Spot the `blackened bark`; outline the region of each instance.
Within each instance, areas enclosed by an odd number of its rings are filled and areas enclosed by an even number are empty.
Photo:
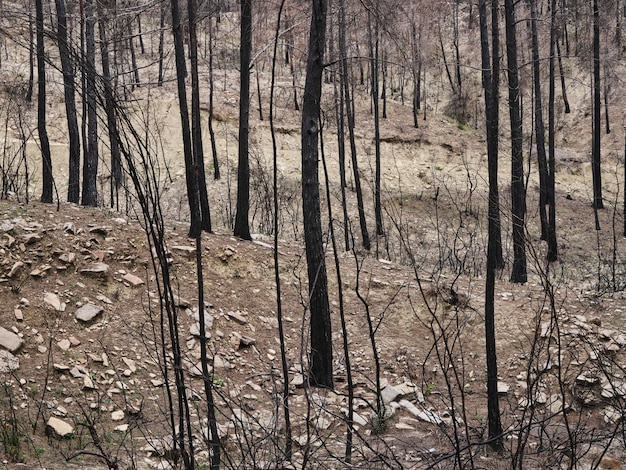
[[[524,226],[525,216],[525,194],[522,146],[523,142],[521,113],[520,108],[520,93],[518,72],[517,46],[515,9],[513,0],[505,0],[506,43],[509,93],[509,109],[511,128],[511,192],[514,258],[510,280],[515,283],[525,283],[527,279],[527,263],[526,259]]]
[[[498,136],[493,134],[493,123],[494,117],[493,76],[491,72],[487,19],[487,9],[486,0],[480,0],[479,5],[479,17],[481,44],[482,70],[482,77],[485,94],[486,127],[488,146],[488,169],[489,189],[488,212],[488,240],[485,303],[485,331],[486,347],[488,406],[489,437],[494,440],[492,446],[497,449],[502,448],[502,433],[497,386],[497,361],[495,335],[495,314],[494,303],[496,270],[498,266],[497,251],[500,239],[498,179],[497,150]]]
[[[239,129],[237,201],[234,231],[234,235],[247,240],[251,239],[249,224],[249,181],[250,177],[249,164],[249,120],[250,98],[250,66],[252,42],[252,23],[251,0],[241,0],[241,32],[240,55],[240,84]]]
[[[593,129],[592,144],[592,168],[593,190],[593,205],[594,209],[603,209],[601,170],[601,95],[600,72],[600,41],[598,0],[594,0],[593,3],[593,121],[592,125]],[[599,225],[595,228],[599,229]]]
[[[35,51],[35,35],[33,23],[32,15],[29,15],[29,75],[28,86],[25,98],[27,102],[32,102],[32,97],[34,85],[34,73]],[[32,3],[29,2],[29,12],[32,7]],[[0,45],[2,44],[0,41]]]
[[[562,61],[561,51],[558,38],[555,38],[555,42],[557,53],[558,62],[560,77],[562,97],[564,102],[564,111],[567,115],[571,112],[567,94],[565,78],[564,70],[563,66]]]
[[[119,149],[118,140],[116,108],[111,79],[108,46],[104,18],[101,17],[98,22],[100,38],[100,48],[105,99],[105,109],[110,145],[111,176],[110,187],[110,207],[119,209],[119,189],[122,184],[122,177],[121,154]]]
[[[96,102],[96,80],[95,57],[95,28],[94,5],[93,0],[85,0],[85,25],[86,69],[85,87],[87,115],[87,145],[84,153],[83,172],[82,205],[89,206],[97,206],[97,188],[96,181],[98,166],[98,128]]]
[[[342,67],[343,80],[342,81],[345,107],[348,124],[351,158],[357,201],[359,220],[361,230],[362,244],[365,249],[369,250],[371,246],[366,220],[358,163],[355,133],[354,134],[355,124],[354,109],[350,97],[349,73],[347,57],[347,51],[345,33],[345,0],[340,0],[339,27],[339,43]]]
[[[162,86],[163,80],[163,72],[164,50],[164,39],[165,23],[166,7],[164,2],[161,7],[160,22],[159,40],[158,49],[158,56],[159,54],[158,63],[158,77],[157,82],[158,86]]]
[[[212,20],[211,18],[208,19],[209,41],[209,98],[208,127],[211,145],[212,156],[214,169],[214,180],[219,180],[221,176],[220,173],[215,134],[213,127],[214,103],[214,42]]]
[[[555,45],[558,45],[558,39],[556,36],[556,0],[551,0],[551,24],[550,47],[549,76],[549,92],[548,115],[548,154],[547,191],[549,209],[548,220],[548,247],[547,260],[552,263],[558,259],[558,249],[556,235],[556,218],[555,195],[555,89],[555,74],[554,57]]]
[[[38,103],[37,126],[40,143],[42,160],[42,189],[41,202],[48,203],[53,203],[53,183],[51,153],[46,124],[46,80],[45,65],[44,32],[43,5],[42,0],[35,0],[36,16],[36,51],[37,61]]]
[[[541,240],[547,240],[548,236],[548,221],[546,209],[548,202],[547,173],[547,160],[545,144],[545,133],[543,117],[543,109],[541,85],[539,46],[537,27],[537,9],[536,0],[530,0],[531,30],[532,53],[533,59],[533,70],[535,105],[535,130],[539,176],[539,190],[540,194],[539,201],[539,212],[541,224]],[[554,60],[551,55],[550,60]]]
[[[309,379],[311,386],[333,388],[332,352],[332,342],[326,268],[322,235],[318,168],[319,158],[318,143],[322,76],[324,68],[323,58],[325,43],[327,5],[326,0],[312,0],[312,13],[302,115],[302,190],[305,242],[309,288],[309,305],[311,317],[311,345]]]
[[[75,98],[76,93],[74,79],[74,72],[68,44],[67,16],[65,0],[55,0],[56,11],[57,15],[57,38],[63,78],[65,106],[68,129],[69,145],[69,164],[68,193],[67,198],[68,202],[78,203],[80,199],[80,135],[77,117],[76,101]]]
[[[371,64],[372,72],[371,76],[374,120],[375,167],[374,198],[376,231],[377,235],[384,235],[381,202],[381,159],[380,136],[379,75],[380,66],[379,61],[379,24],[376,18],[372,37],[371,25],[370,28],[370,47],[372,55],[371,60]]]
[[[212,231],[204,162],[204,156],[202,138],[202,128],[200,110],[200,104],[199,91],[200,85],[198,73],[198,58],[197,29],[196,25],[197,19],[197,5],[196,0],[187,0],[188,11],[189,51],[191,68],[192,94],[192,103],[191,124],[194,170],[197,180],[197,185],[199,193],[201,224],[201,230],[208,232]]]
[[[186,68],[182,29],[180,14],[178,4],[178,0],[171,0],[172,22],[172,28],[174,40],[178,98],[182,132],[188,202],[190,209],[190,227],[188,235],[191,238],[195,238],[201,233],[201,217],[199,203],[198,184],[198,180],[194,166],[193,150],[192,146],[190,125],[185,82]]]

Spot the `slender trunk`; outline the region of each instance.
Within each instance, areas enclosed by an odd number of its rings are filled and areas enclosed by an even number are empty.
[[[198,180],[195,171],[188,106],[185,79],[186,72],[185,55],[183,40],[182,27],[178,4],[178,0],[171,0],[172,24],[172,31],[174,40],[177,81],[177,90],[183,142],[187,194],[190,211],[190,228],[188,234],[189,238],[196,238],[202,230],[199,200]]]
[[[165,23],[166,7],[164,2],[161,7],[160,22],[159,36],[158,55],[159,55],[158,62],[158,86],[162,86],[163,82],[163,72],[164,50],[164,41]]]
[[[382,218],[381,197],[381,159],[380,136],[379,83],[379,71],[380,67],[379,60],[379,24],[376,19],[374,27],[373,38],[370,37],[372,51],[371,62],[372,75],[371,75],[374,121],[375,166],[374,199],[375,213],[376,231],[377,235],[384,235],[384,231]],[[370,36],[372,36],[371,25],[370,27]]]
[[[564,68],[563,68],[561,52],[559,43],[558,38],[555,38],[555,42],[557,53],[558,62],[560,77],[562,95],[564,103],[564,110],[567,115],[571,112],[569,102],[567,96],[565,77]]]
[[[57,33],[59,52],[63,77],[64,89],[65,106],[68,129],[69,143],[69,160],[68,193],[67,198],[68,202],[78,203],[80,199],[80,135],[77,117],[77,113],[75,95],[74,70],[68,44],[67,15],[65,0],[55,0],[56,11],[57,15]]]
[[[31,102],[34,86],[34,73],[35,51],[35,29],[33,25],[33,20],[32,15],[29,15],[29,75],[28,86],[25,98],[27,102]],[[30,12],[33,4],[29,1],[29,10]],[[1,56],[1,50],[0,52],[0,58]],[[2,44],[0,41],[0,45]]]
[[[489,438],[493,440],[491,446],[498,450],[503,447],[502,432],[497,385],[497,362],[495,332],[495,307],[494,303],[496,270],[498,266],[497,254],[497,246],[500,240],[498,181],[497,168],[497,136],[492,136],[494,118],[493,75],[490,66],[486,0],[479,0],[479,22],[480,26],[483,88],[485,88],[485,97],[486,123],[488,139],[488,168],[489,189],[488,212],[488,238],[485,297],[485,332],[487,376]],[[494,56],[496,53],[496,43],[498,38],[494,36],[493,41]],[[492,0],[492,9],[497,9],[497,0]],[[493,145],[489,144],[494,138],[496,143],[494,156]],[[493,20],[497,21],[497,15],[493,15]]]
[[[282,400],[282,408],[285,420],[285,459],[290,462],[292,458],[292,436],[289,401],[289,372],[287,358],[285,333],[284,332],[281,287],[281,282],[279,264],[279,249],[278,245],[279,235],[278,173],[277,158],[278,154],[273,112],[274,104],[275,80],[280,26],[285,0],[281,0],[278,14],[274,44],[272,62],[269,108],[269,118],[272,143],[273,167],[273,208],[274,242],[273,247],[274,273],[276,288],[277,318],[279,333],[279,340],[281,351],[281,361],[283,381]]]
[[[105,110],[106,114],[110,145],[111,163],[110,207],[116,207],[119,211],[119,189],[122,183],[122,175],[121,156],[117,139],[117,120],[115,108],[115,102],[111,80],[108,46],[105,28],[105,19],[101,16],[98,23],[100,38],[100,48],[105,99]]]
[[[506,43],[509,93],[509,108],[511,127],[511,193],[514,259],[510,281],[516,283],[525,283],[527,279],[527,266],[525,246],[525,198],[524,175],[522,147],[523,143],[522,124],[520,105],[520,91],[518,73],[518,66],[515,9],[513,0],[505,0]]]
[[[327,0],[312,0],[312,13],[302,115],[302,193],[306,255],[309,287],[310,329],[310,358],[309,383],[313,386],[333,388],[332,342],[330,313],[323,239],[322,235],[318,167],[319,160],[318,141],[319,132],[324,49],[325,44]]]
[[[96,206],[98,201],[96,180],[98,165],[98,128],[96,102],[96,80],[95,57],[95,38],[94,34],[95,26],[94,7],[93,0],[85,0],[85,35],[86,57],[86,83],[85,98],[87,110],[87,144],[83,166],[83,175],[82,204],[86,206]]]
[[[551,0],[551,30],[550,37],[549,86],[548,121],[548,170],[547,175],[548,179],[547,183],[549,212],[548,217],[548,247],[547,260],[552,263],[558,259],[558,249],[556,235],[556,218],[555,195],[555,89],[555,77],[554,56],[555,46],[559,44],[556,35],[556,0]]]
[[[134,45],[133,36],[132,22],[129,21],[127,29],[128,29],[128,43],[131,55],[131,64],[133,72],[134,82],[131,86],[131,91],[135,86],[140,87],[139,73],[139,69],[137,63],[135,49]]]
[[[239,114],[239,128],[237,200],[234,235],[247,240],[251,239],[249,224],[249,181],[250,177],[249,166],[249,121],[250,99],[250,68],[252,41],[252,0],[241,0],[241,19],[240,68],[240,91]]]
[[[529,0],[530,5],[531,25],[531,34],[533,65],[534,90],[535,100],[535,130],[539,176],[539,190],[540,194],[539,201],[539,212],[541,224],[541,240],[547,240],[548,234],[548,224],[546,206],[548,202],[547,173],[547,161],[545,145],[545,133],[543,117],[543,109],[541,85],[539,46],[537,27],[537,11],[536,0]],[[551,55],[550,60],[554,60]]]
[[[212,19],[208,18],[209,36],[209,98],[208,127],[210,138],[214,170],[214,180],[220,180],[220,173],[218,155],[215,134],[213,126],[214,104],[214,88],[215,84],[214,79],[214,39],[213,34]]]
[[[342,67],[342,73],[344,78],[342,82],[345,106],[348,123],[352,168],[353,170],[360,226],[363,246],[366,250],[370,250],[371,244],[367,228],[364,205],[359,173],[358,164],[356,142],[354,130],[355,126],[354,109],[350,97],[350,86],[348,82],[349,73],[348,69],[347,52],[345,33],[345,0],[340,0],[339,37],[339,43]]]
[[[36,16],[36,33],[37,63],[38,103],[37,126],[40,143],[42,160],[42,189],[41,202],[48,203],[53,203],[53,180],[51,155],[46,123],[46,78],[45,65],[44,32],[43,3],[42,0],[35,0]]]
[[[595,209],[603,209],[601,169],[601,96],[600,69],[600,44],[599,13],[598,0],[593,0],[593,116],[592,157],[593,197],[593,205]],[[595,228],[599,229],[599,225]]]
[[[202,129],[200,109],[200,83],[198,73],[197,17],[197,5],[196,0],[188,0],[188,16],[189,50],[191,70],[192,92],[192,104],[191,125],[194,173],[196,178],[200,204],[201,229],[207,232],[211,232],[212,230],[204,161],[204,156],[202,138]]]

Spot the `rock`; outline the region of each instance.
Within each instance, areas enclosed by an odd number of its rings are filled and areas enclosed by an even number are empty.
[[[404,408],[410,413],[417,418],[423,421],[438,425],[442,423],[443,421],[439,415],[431,411],[418,409],[415,405],[407,400],[404,399],[399,402],[400,406]]]
[[[77,320],[84,322],[90,322],[104,310],[103,307],[97,306],[93,304],[88,303],[77,310],[75,316]]]
[[[21,322],[25,319],[24,318],[22,310],[18,308],[17,308],[15,309],[14,310],[14,314],[16,321]]]
[[[131,273],[127,273],[121,278],[125,281],[128,282],[131,286],[136,287],[141,285],[144,284],[144,280],[135,275]]]
[[[31,277],[44,277],[47,272],[51,269],[51,265],[45,264],[37,268],[30,272]]]
[[[94,390],[97,388],[93,382],[93,381],[89,375],[84,375],[83,378],[83,389],[86,390]]]
[[[290,382],[290,384],[296,387],[297,388],[302,388],[304,385],[304,378],[302,374],[298,373],[294,375],[294,376]]]
[[[124,411],[122,410],[117,410],[111,413],[111,419],[114,421],[119,421],[124,419],[125,415]]]
[[[19,336],[12,332],[0,326],[0,347],[1,347],[13,353],[20,349],[23,343],[23,341]]]
[[[129,427],[129,425],[127,424],[122,424],[124,425],[119,425],[114,428],[114,431],[124,433],[128,431]]]
[[[7,277],[12,278],[24,265],[24,263],[20,261],[18,261],[14,263],[11,269],[7,275]]]
[[[244,335],[240,335],[239,342],[239,349],[240,349],[251,346],[255,344],[256,344],[256,339],[249,336]]]
[[[60,261],[66,264],[73,264],[76,258],[76,254],[74,253],[63,253],[59,258]]]
[[[129,370],[133,373],[137,371],[137,369],[135,361],[131,359],[124,357],[122,359],[123,361],[127,366]]]
[[[394,386],[395,389],[400,392],[401,398],[405,398],[411,401],[416,401],[419,403],[424,403],[424,397],[422,393],[416,385],[409,382],[405,382]]]
[[[510,386],[504,382],[498,381],[497,384],[497,393],[500,395],[505,395],[509,392],[510,388]]]
[[[71,341],[70,343],[69,339],[63,339],[57,343],[57,345],[60,349],[64,351],[68,351],[71,346]]]
[[[388,385],[382,389],[381,392],[381,398],[383,399],[384,403],[388,404],[396,400],[401,394],[396,388],[391,385]]]
[[[243,315],[238,311],[236,312],[230,311],[226,313],[227,318],[233,320],[241,325],[243,325],[247,324],[247,321]]]
[[[189,256],[194,255],[196,251],[195,247],[191,246],[176,245],[171,247],[173,251],[174,250],[180,252]]]
[[[64,312],[66,308],[66,304],[63,302],[61,300],[57,294],[45,292],[43,298],[45,303],[50,306],[55,310],[60,312]]]
[[[96,277],[106,277],[109,275],[110,269],[108,265],[102,262],[97,262],[92,264],[80,270],[80,273],[83,274]]]
[[[0,372],[6,373],[19,369],[19,359],[13,355],[9,352],[4,350],[0,350]]]
[[[72,437],[73,431],[73,427],[68,423],[58,418],[54,417],[50,417],[46,425],[46,433],[55,437],[60,438],[68,438]]]
[[[41,241],[41,237],[39,234],[35,233],[30,233],[22,236],[22,239],[26,245],[29,245],[39,241]]]
[[[75,234],[77,234],[77,230],[75,224],[72,222],[66,222],[63,227],[63,230],[68,233]]]

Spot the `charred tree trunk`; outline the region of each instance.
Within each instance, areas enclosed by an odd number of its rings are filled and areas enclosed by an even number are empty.
[[[48,203],[53,203],[53,184],[52,165],[50,147],[47,131],[46,118],[46,78],[45,65],[44,32],[43,3],[42,0],[35,0],[36,16],[36,45],[38,94],[37,101],[38,105],[37,122],[37,126],[40,143],[42,160],[42,189],[41,202]]]
[[[601,105],[600,60],[600,44],[599,13],[598,0],[594,0],[593,3],[593,125],[592,148],[593,205],[594,209],[603,209],[601,169]],[[595,229],[599,229],[598,223]]]
[[[535,130],[539,176],[539,189],[540,193],[539,200],[539,212],[541,224],[541,240],[547,240],[548,234],[548,224],[546,206],[548,202],[547,190],[547,161],[545,145],[545,133],[543,117],[543,109],[541,85],[539,46],[537,27],[537,9],[536,0],[529,0],[530,5],[531,25],[531,34],[533,65],[534,92],[535,98]],[[549,60],[553,60],[551,56]]]
[[[518,72],[516,25],[515,9],[513,0],[505,0],[506,43],[509,93],[509,109],[511,128],[511,191],[514,258],[510,280],[515,283],[525,283],[527,279],[527,263],[526,258],[524,225],[525,219],[525,198],[524,175],[522,147],[523,143],[522,124],[520,105],[520,92]]]
[[[239,115],[239,142],[237,196],[237,204],[234,231],[234,235],[247,240],[251,239],[249,224],[249,181],[250,177],[249,166],[249,143],[248,139],[249,131],[250,87],[250,66],[252,42],[252,21],[251,0],[241,0],[241,32],[240,55],[240,92]]]
[[[332,349],[332,340],[326,269],[322,234],[318,166],[319,156],[318,145],[322,80],[324,66],[323,59],[325,43],[327,4],[326,0],[312,0],[312,14],[302,116],[302,194],[304,221],[305,244],[309,287],[309,305],[311,318],[310,333],[310,360],[309,381],[312,386],[333,388]]]
[[[549,209],[548,220],[548,236],[547,240],[548,244],[547,260],[552,263],[558,259],[558,249],[556,235],[556,218],[555,195],[555,75],[554,58],[555,46],[559,44],[556,35],[556,0],[551,0],[551,22],[550,45],[549,78],[548,128],[548,155],[547,192]]]
[[[65,0],[55,0],[56,11],[57,15],[57,36],[61,66],[63,76],[65,107],[68,127],[69,147],[69,162],[68,193],[67,198],[68,202],[78,203],[80,199],[80,135],[77,114],[75,95],[76,95],[73,66],[68,44],[67,16]]]
[[[97,186],[96,181],[99,155],[98,152],[98,128],[96,102],[96,80],[95,57],[95,26],[94,7],[93,0],[85,0],[85,34],[86,62],[85,97],[87,112],[87,147],[84,153],[83,172],[82,205],[89,206],[97,206]]]

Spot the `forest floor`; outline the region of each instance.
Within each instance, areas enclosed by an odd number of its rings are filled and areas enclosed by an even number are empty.
[[[486,242],[486,156],[483,130],[445,117],[434,103],[416,130],[408,107],[392,100],[381,129],[386,236],[377,238],[369,255],[359,248],[339,253],[357,416],[354,458],[361,468],[449,468],[459,443],[483,441],[487,435],[484,323],[484,257]],[[13,355],[0,355],[0,369],[5,371],[0,392],[0,446],[6,468],[96,467],[118,459],[121,467],[167,468],[168,448],[167,397],[160,362],[159,295],[149,244],[131,203],[119,212],[60,203],[59,207],[13,199],[0,202],[0,327],[0,336]],[[502,140],[501,170],[505,266],[496,284],[496,326],[502,418],[510,455],[525,444],[529,468],[557,468],[575,453],[579,468],[626,468],[622,423],[626,407],[625,264],[621,206],[622,177],[621,138],[614,133],[604,137],[604,177],[607,207],[598,213],[602,231],[594,231],[586,107],[578,106],[560,122],[557,175],[557,225],[560,260],[547,267],[538,228],[536,164],[529,163],[528,199],[529,281],[524,286],[507,282],[510,263],[508,143]],[[236,190],[237,95],[235,71],[219,74],[216,125],[223,179],[209,182],[215,232],[201,238],[213,374],[217,394],[218,422],[226,450],[245,454],[249,468],[271,468],[278,459],[268,436],[283,426],[277,400],[282,386],[271,235],[256,235],[251,243],[229,236]],[[299,203],[299,113],[285,107],[277,120],[282,216],[279,255],[296,467],[307,458],[320,468],[341,468],[346,429],[347,385],[339,312],[339,288],[329,245],[327,261],[332,305],[336,390],[309,390],[301,386],[307,338],[306,273]],[[173,288],[181,299],[179,323],[198,437],[204,425],[203,381],[198,376],[199,349],[195,249],[187,234],[182,150],[173,82],[161,88],[137,87],[127,107],[151,111],[142,115],[163,150],[159,165]],[[269,123],[252,115],[253,231],[268,227],[272,153]],[[55,174],[61,201],[67,176],[67,143],[59,79],[49,115]],[[368,213],[372,213],[371,192],[374,157],[366,93],[359,95],[358,145]],[[381,382],[390,411],[381,420],[371,413],[376,406],[375,365],[365,312],[374,320]],[[339,219],[336,134],[325,132],[334,218]],[[481,446],[472,454],[481,468],[511,468],[511,462]],[[55,417],[72,426],[72,438],[60,439],[49,418]],[[354,193],[347,191],[352,233],[358,233]],[[99,313],[86,322],[75,315],[88,304]],[[572,89],[571,102],[585,103],[585,89]],[[35,160],[38,146],[32,138],[27,151]],[[575,450],[568,447],[573,429],[579,437]],[[332,114],[332,100],[327,96],[325,110]],[[287,104],[291,90],[285,89],[281,98]],[[108,181],[101,179],[101,191],[106,194]],[[207,461],[205,446],[198,460]],[[36,175],[30,193],[38,190]],[[338,228],[339,246],[345,233]]]

